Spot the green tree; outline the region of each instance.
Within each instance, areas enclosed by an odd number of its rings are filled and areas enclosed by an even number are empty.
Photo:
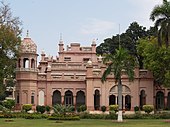
[[[158,30],[158,43],[160,47],[164,44],[165,44],[167,48],[170,44],[170,2],[166,0],[163,0],[163,4],[155,6],[152,11],[150,15],[150,19],[153,21],[155,21],[155,26]]]
[[[107,54],[105,57],[103,62],[108,65],[102,76],[102,82],[106,81],[108,75],[112,73],[114,74],[115,82],[117,83],[118,81],[118,103],[119,107],[118,116],[118,122],[119,122],[123,121],[122,114],[122,80],[121,78],[122,74],[127,74],[128,77],[131,82],[134,78],[135,58],[130,55],[129,54],[127,50],[123,48],[119,47],[120,48],[115,50],[117,51],[113,54]]]
[[[0,2],[0,100],[3,100],[5,97],[5,87],[3,83],[3,80],[6,79],[14,79],[15,72],[14,71],[16,63],[17,56],[19,55],[18,47],[19,47],[21,41],[20,37],[21,29],[20,30],[21,23],[18,17],[13,17],[12,14],[11,10],[8,4],[4,4],[3,2]]]
[[[142,39],[139,41],[138,50],[139,54],[141,54],[144,58],[143,63],[144,61],[144,67],[152,72],[153,74],[154,79],[156,84],[158,85],[162,85],[166,87],[170,87],[170,65],[167,63],[170,63],[170,47],[163,46],[161,47],[158,46],[157,38],[153,37],[149,38],[148,40],[148,38]]]

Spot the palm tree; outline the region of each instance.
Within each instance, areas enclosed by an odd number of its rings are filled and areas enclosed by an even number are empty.
[[[126,74],[131,82],[134,78],[134,75],[135,61],[134,57],[130,56],[127,50],[126,50],[122,48],[120,46],[118,50],[117,48],[115,54],[107,54],[103,62],[107,65],[108,65],[102,76],[102,82],[106,81],[107,76],[112,73],[114,74],[115,82],[118,83],[118,104],[119,108],[118,115],[118,122],[122,122],[123,121],[122,114],[122,82],[121,78],[122,74]]]
[[[150,19],[153,21],[155,21],[155,26],[158,30],[158,42],[159,46],[162,46],[163,42],[164,42],[167,48],[170,44],[170,1],[164,0],[163,0],[163,4],[155,6],[152,11],[150,15]]]

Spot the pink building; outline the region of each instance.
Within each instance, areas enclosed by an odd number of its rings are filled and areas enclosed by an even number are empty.
[[[55,104],[73,105],[77,107],[81,105],[86,105],[88,110],[99,110],[102,105],[107,107],[112,104],[117,104],[118,101],[117,84],[115,84],[115,80],[113,75],[110,75],[105,83],[101,83],[101,77],[106,67],[102,62],[102,57],[96,55],[96,44],[94,40],[90,47],[81,47],[79,43],[71,43],[64,51],[64,44],[62,40],[59,41],[59,52],[57,57],[46,56],[44,52],[40,54],[41,59],[37,67],[37,57],[38,57],[36,44],[29,37],[25,37],[22,42],[21,49],[22,52],[17,64],[16,73],[16,78],[17,82],[16,87],[16,97],[17,108],[20,109],[23,104],[32,104],[35,109],[35,105],[47,105],[51,106]],[[147,70],[139,70],[137,67],[135,70],[135,79],[133,82],[129,82],[127,76],[125,75],[122,76],[123,90],[123,105],[123,109],[129,110],[133,110],[135,106],[141,106],[145,104],[149,104],[154,105],[157,109],[170,108],[170,89],[161,88],[154,84],[152,74]]]

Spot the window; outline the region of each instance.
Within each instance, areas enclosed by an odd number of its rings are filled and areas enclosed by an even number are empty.
[[[31,104],[34,104],[34,95],[32,95],[31,98]]]
[[[17,102],[15,103],[19,104],[19,93],[17,93],[17,97],[16,98]]]
[[[88,62],[90,58],[83,58],[83,60],[86,64]]]
[[[71,61],[71,57],[64,57],[64,61]]]

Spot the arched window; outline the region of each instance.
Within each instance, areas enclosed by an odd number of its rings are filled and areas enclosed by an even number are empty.
[[[57,90],[56,89],[53,93],[52,100],[52,105],[61,104],[61,92]]]
[[[24,58],[23,61],[23,68],[29,68],[29,59],[28,58]]]
[[[78,107],[82,105],[85,105],[85,93],[83,91],[79,91],[77,92],[76,101],[76,107]]]
[[[156,109],[164,109],[164,93],[160,91],[158,91],[156,95]]]
[[[65,104],[66,106],[71,105],[73,105],[73,93],[69,90],[65,92]]]
[[[100,108],[100,91],[99,90],[95,90],[94,99],[94,108],[95,110],[99,110]]]
[[[110,95],[109,98],[109,105],[115,105],[116,103],[116,96],[114,95]]]
[[[35,60],[33,59],[31,59],[31,68],[35,68]]]
[[[147,104],[146,103],[146,95],[144,90],[141,90],[140,95],[140,107],[142,110],[143,105]]]
[[[126,110],[130,110],[131,108],[131,96],[130,95],[126,95],[125,98],[125,108]]]
[[[169,91],[167,98],[167,108],[170,109],[170,93]]]
[[[40,90],[42,91],[39,91],[39,96],[37,97],[39,97],[38,101],[38,105],[44,105],[44,91]]]

